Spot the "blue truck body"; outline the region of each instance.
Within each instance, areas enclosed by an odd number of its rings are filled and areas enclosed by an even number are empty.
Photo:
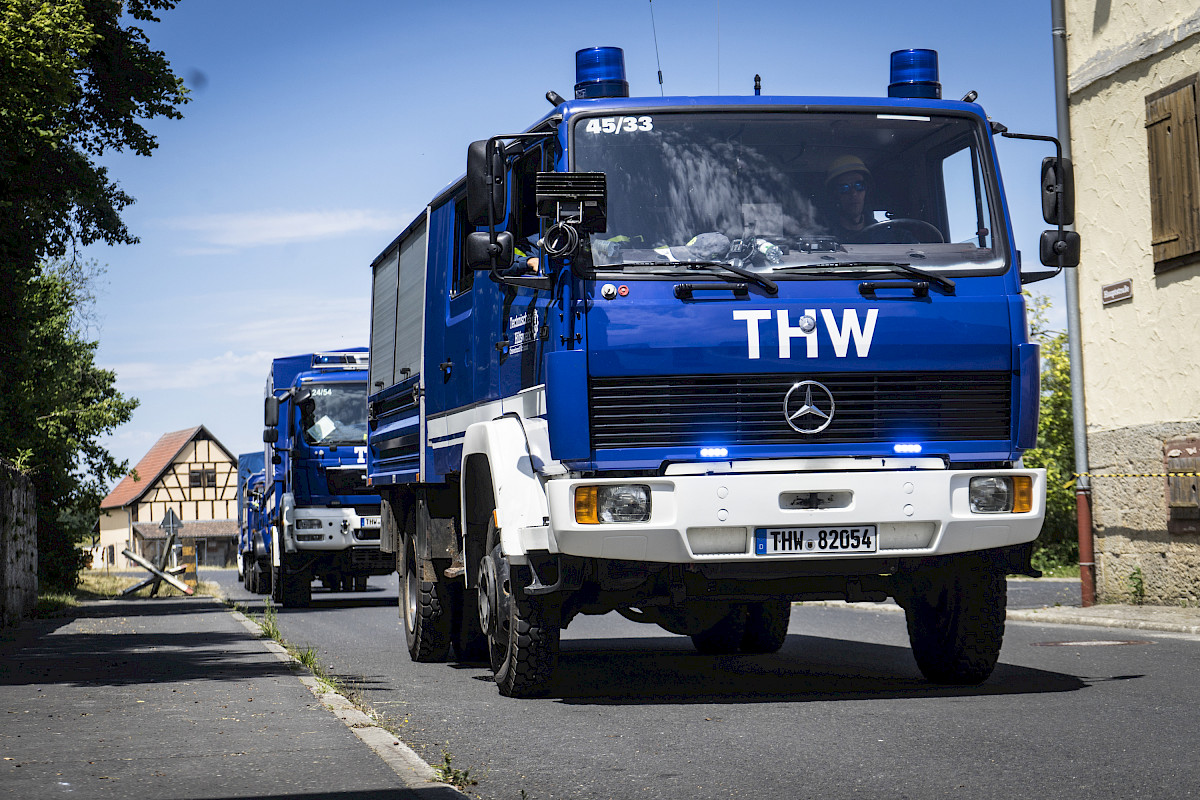
[[[330,590],[365,591],[369,576],[387,574],[395,570],[394,558],[379,549],[379,496],[365,486],[367,348],[354,348],[330,352],[309,353],[275,359],[268,374],[265,403],[263,533],[270,579],[260,583],[260,591],[269,591],[276,602],[286,606],[303,606],[311,602],[311,583],[318,579]]]
[[[916,661],[933,681],[978,682],[991,673],[1002,636],[1005,572],[1033,572],[1029,557],[1044,516],[1045,471],[1022,468],[1021,454],[1037,442],[1039,350],[1028,338],[1022,276],[992,140],[997,131],[978,104],[931,97],[923,78],[908,97],[608,97],[583,78],[582,89],[528,129],[471,146],[467,175],[451,184],[374,260],[367,481],[382,495],[382,547],[400,556],[401,606],[410,654],[416,661],[490,656],[501,693],[520,695],[544,690],[555,667],[558,632],[577,614],[617,612],[691,637],[702,652],[764,652],[781,645],[792,599],[896,599],[907,609]],[[985,621],[942,637],[931,632],[964,609]],[[854,215],[838,205],[849,192],[866,195],[856,229],[836,230]]]

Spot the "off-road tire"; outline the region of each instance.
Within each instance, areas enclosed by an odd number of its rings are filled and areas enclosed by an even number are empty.
[[[368,587],[368,576],[355,576],[353,579],[353,592],[366,592]],[[344,579],[348,581],[349,579]]]
[[[271,591],[273,602],[285,608],[306,608],[311,606],[312,590],[312,574],[306,571],[288,574],[283,567],[272,569]]]
[[[545,692],[557,666],[560,642],[560,629],[554,624],[548,624],[544,612],[544,598],[526,596],[522,588],[530,583],[528,568],[522,565],[512,565],[510,573],[514,590],[509,605],[510,612],[505,639],[498,652],[493,642],[493,658],[496,684],[501,694],[508,697],[520,698],[536,696]]]
[[[761,654],[778,652],[786,639],[791,612],[791,602],[787,600],[769,600],[747,604],[745,628],[741,642],[741,650],[746,653]]]
[[[1005,577],[1002,571],[982,560],[962,559],[960,563],[914,576],[912,591],[905,604],[907,624],[913,655],[923,675],[932,682],[953,685],[976,685],[988,679],[997,662],[1003,641],[1007,593]]]
[[[498,690],[504,696],[518,698],[538,696],[545,692],[557,667],[560,643],[560,628],[545,617],[545,597],[525,595],[524,588],[531,583],[532,576],[527,566],[510,564],[502,555],[499,546],[499,531],[491,520],[486,537],[486,551],[505,561],[504,569],[508,591],[506,618],[498,620],[495,636],[487,635],[490,661]]]
[[[733,654],[741,648],[746,629],[747,611],[744,605],[733,605],[719,621],[704,631],[691,635],[692,642],[699,652],[706,655]]]
[[[451,645],[452,609],[449,601],[447,584],[441,581],[426,581],[422,579],[421,571],[416,558],[415,537],[411,528],[405,537],[404,547],[398,563],[400,578],[400,615],[405,630],[406,644],[412,661],[420,663],[442,662],[448,659]]]

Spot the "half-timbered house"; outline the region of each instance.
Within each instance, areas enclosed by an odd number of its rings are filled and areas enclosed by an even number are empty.
[[[167,540],[159,525],[171,508],[184,523],[183,535],[196,538],[198,563],[216,566],[232,563],[235,554],[237,527],[236,516],[237,459],[202,425],[190,429],[164,434],[129,474],[124,477],[100,504],[99,543],[93,559],[93,565],[133,566],[121,553],[127,547],[148,558],[157,559]]]

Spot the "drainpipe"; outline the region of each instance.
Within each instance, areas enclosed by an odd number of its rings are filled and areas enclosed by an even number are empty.
[[[1095,571],[1089,470],[1081,343],[1077,269],[1067,269],[1064,277],[1066,293],[1075,462],[1077,515],[1081,585],[1081,605],[1088,608],[1095,603]],[[1071,159],[1071,140],[1067,70],[1065,0],[1051,0],[1053,53],[1056,102],[1057,134],[1062,144],[1064,158]]]

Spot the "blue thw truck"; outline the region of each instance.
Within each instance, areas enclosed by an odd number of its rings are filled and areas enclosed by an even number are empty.
[[[264,408],[265,473],[263,523],[271,576],[268,585],[273,601],[286,607],[304,607],[311,603],[312,581],[319,580],[331,591],[366,591],[369,576],[390,574],[395,568],[394,557],[380,551],[380,498],[366,484],[367,421],[366,416],[367,348],[354,348],[332,352],[310,353],[274,359],[267,379]]]
[[[527,129],[470,145],[466,174],[443,189],[373,262],[367,481],[382,499],[381,548],[397,554],[406,645],[414,661],[488,659],[504,696],[544,693],[556,672],[560,632],[579,614],[618,613],[691,638],[700,653],[771,653],[783,646],[793,600],[895,600],[905,608],[913,654],[924,676],[935,682],[972,685],[988,678],[1001,651],[1008,573],[1035,574],[1030,555],[1044,517],[1045,471],[1023,467],[1022,452],[1036,444],[1040,353],[1029,340],[1020,266],[992,139],[1008,133],[973,100],[942,100],[934,51],[897,51],[887,97],[630,97],[618,48],[579,50],[575,99],[546,93],[554,109]],[[1071,230],[1070,165],[1058,155],[1042,162],[1043,215],[1056,228],[1041,235],[1042,262],[1057,269],[1078,264],[1079,240]]]

